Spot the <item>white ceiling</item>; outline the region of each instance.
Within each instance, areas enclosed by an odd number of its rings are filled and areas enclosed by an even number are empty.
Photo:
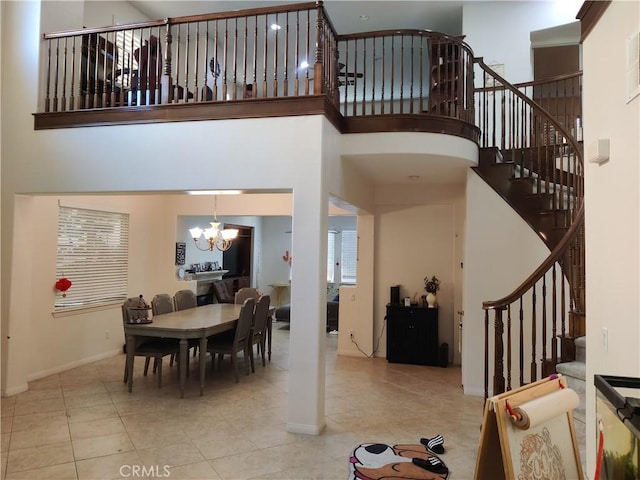
[[[324,0],[324,6],[338,34],[343,34],[399,28],[431,30],[452,35],[462,34],[462,6],[464,2],[458,0],[436,1],[391,1],[373,0],[363,1],[341,0]],[[297,3],[304,3],[297,1],[249,1],[175,0],[171,1],[159,0],[129,0],[132,5],[152,19],[231,11],[250,8]],[[366,20],[361,19],[362,15],[367,16]]]
[[[462,34],[462,1],[455,0],[443,1],[388,1],[376,0],[362,1],[340,0],[325,0],[324,5],[338,34],[342,34],[391,29],[425,29],[453,35]],[[351,163],[359,173],[374,185],[459,184],[464,184],[467,166],[466,162],[450,157],[427,155],[363,155],[345,157],[344,161]],[[130,0],[131,4],[151,19],[221,12],[302,2],[282,1],[216,1],[204,0],[200,1]]]

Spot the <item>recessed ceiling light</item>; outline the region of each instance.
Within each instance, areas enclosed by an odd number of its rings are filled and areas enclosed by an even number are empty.
[[[363,14],[359,16],[360,20],[365,21],[369,20],[369,16],[365,14]]]
[[[416,180],[420,178],[420,175],[409,175],[408,179],[409,178],[411,180]]]

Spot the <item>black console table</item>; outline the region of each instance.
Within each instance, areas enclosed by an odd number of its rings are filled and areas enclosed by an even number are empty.
[[[438,309],[417,306],[407,307],[400,305],[387,304],[387,362],[438,366]]]

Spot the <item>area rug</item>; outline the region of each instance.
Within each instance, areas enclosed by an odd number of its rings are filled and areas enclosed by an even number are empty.
[[[349,480],[444,480],[450,477],[448,469],[437,455],[429,451],[421,444],[399,444],[365,443],[357,446],[351,453],[349,462]],[[432,457],[445,468],[446,473],[435,473],[412,463],[414,458],[427,460]]]

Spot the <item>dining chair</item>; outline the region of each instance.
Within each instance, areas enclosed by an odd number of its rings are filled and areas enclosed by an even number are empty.
[[[265,349],[269,314],[270,302],[270,295],[261,295],[256,304],[253,324],[250,337],[250,348],[253,350],[254,345],[258,345],[258,351],[262,357],[262,365],[266,367],[265,354]],[[252,361],[252,371],[255,372],[255,369]],[[253,351],[252,352],[252,358],[253,360]]]
[[[197,307],[197,301],[196,294],[191,290],[185,290],[178,290],[174,295],[174,302],[175,310],[178,311]]]
[[[235,293],[235,297],[234,304],[243,304],[247,298],[253,298],[257,302],[261,294],[261,293],[258,289],[249,287],[241,288]]]
[[[153,297],[151,301],[152,314],[155,316],[173,312],[174,310],[174,305],[172,297],[168,294],[164,293],[162,294],[158,294]]]
[[[172,339],[166,339],[150,337],[136,337],[135,356],[145,357],[145,365],[143,375],[147,376],[150,359],[154,358],[153,372],[157,374],[157,382],[159,389],[162,385],[162,365],[164,357],[170,355],[175,356],[179,351],[179,343]],[[129,322],[131,318],[131,308],[139,305],[140,297],[132,297],[125,300],[121,306],[123,319],[123,329],[126,322]],[[128,380],[128,373],[126,361],[125,360],[124,376],[123,380],[126,384]]]
[[[172,297],[169,294],[163,293],[154,296],[151,301],[151,305],[152,313],[154,317],[160,315],[173,312],[174,310],[174,305]],[[175,355],[171,355],[170,366],[172,366],[174,361],[176,357]]]
[[[250,334],[252,322],[254,314],[255,302],[254,298],[249,298],[244,303],[241,308],[235,329],[231,335],[226,332],[208,337],[207,350],[212,355],[212,371],[214,370],[215,364],[215,355],[218,354],[218,366],[221,367],[222,361],[225,354],[230,354],[235,377],[235,382],[239,383],[239,375],[237,355],[239,351],[243,351],[245,363],[247,364],[247,376],[250,372],[250,365],[252,362],[252,348],[250,344]]]

